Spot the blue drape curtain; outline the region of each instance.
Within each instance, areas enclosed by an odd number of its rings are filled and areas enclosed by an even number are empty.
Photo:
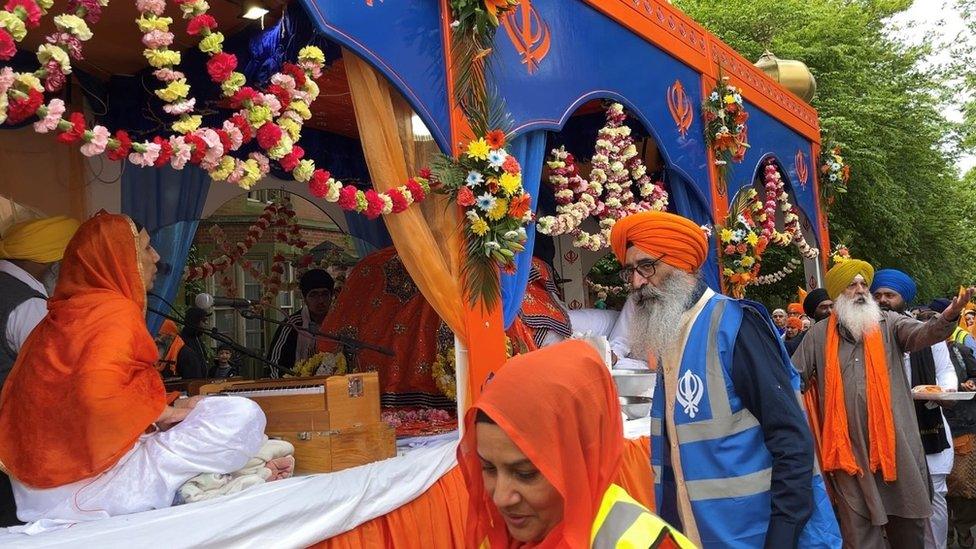
[[[540,183],[546,151],[547,132],[543,130],[536,130],[521,135],[512,140],[509,152],[515,156],[521,164],[523,187],[532,197],[531,206],[533,212],[537,210]],[[501,274],[501,290],[503,309],[504,325],[507,330],[517,317],[528,282],[535,239],[535,224],[530,224],[527,230],[528,239],[526,243],[526,250],[516,255],[516,272],[512,274]]]
[[[693,187],[691,183],[679,174],[668,169],[665,174],[670,200],[670,208],[673,212],[690,219],[700,225],[712,225],[713,222],[710,209],[708,205]],[[717,292],[720,292],[719,271],[714,233],[708,247],[708,257],[702,268],[702,275],[708,286]]]
[[[189,249],[192,244],[209,189],[210,179],[207,173],[195,166],[190,165],[179,171],[169,168],[140,168],[127,164],[122,176],[122,212],[143,225],[151,236],[152,244],[161,257],[160,262],[170,266],[169,272],[162,272],[157,276],[153,292],[172,302],[178,291]],[[155,334],[163,322],[163,318],[150,312],[147,317],[147,324],[151,333]],[[170,307],[157,298],[150,296],[148,307],[166,312]]]

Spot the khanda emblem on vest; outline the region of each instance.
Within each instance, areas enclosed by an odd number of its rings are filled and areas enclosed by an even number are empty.
[[[704,385],[701,378],[690,370],[688,370],[679,378],[678,383],[676,399],[682,406],[684,411],[690,418],[694,419],[699,411],[699,405],[704,393]]]
[[[522,63],[526,65],[529,74],[533,74],[538,68],[542,60],[548,54],[551,44],[551,36],[549,26],[532,6],[530,0],[522,0],[516,8],[505,15],[501,22],[505,28],[511,41],[520,55]]]

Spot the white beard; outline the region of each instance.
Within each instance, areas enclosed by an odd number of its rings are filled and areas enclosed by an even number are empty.
[[[660,288],[652,287],[649,283],[639,290],[632,292],[629,299],[635,302],[635,314],[629,327],[629,333],[633,357],[645,359],[652,354],[658,357],[664,357],[678,345],[678,336],[681,329],[681,315],[686,311],[688,303],[698,283],[697,276],[675,269],[662,283]]]
[[[834,302],[834,311],[837,315],[839,323],[847,329],[856,340],[861,340],[866,333],[878,326],[883,313],[875,300],[869,296],[854,298],[850,298],[842,294]],[[859,303],[860,298],[865,300]]]

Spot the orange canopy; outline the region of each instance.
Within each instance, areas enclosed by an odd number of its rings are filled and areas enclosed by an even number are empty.
[[[128,217],[101,212],[81,226],[66,248],[56,290],[48,305],[49,313],[28,337],[0,396],[0,461],[12,476],[27,485],[39,488],[57,487],[97,475],[113,466],[161,414],[166,404],[164,387],[154,365],[158,357],[157,348],[145,325],[144,314],[146,291],[140,273],[135,226]]]
[[[493,547],[518,547],[509,537],[504,521],[484,488],[481,463],[477,451],[475,420],[477,410],[483,410],[510,438],[560,494],[564,503],[564,520],[537,547],[589,547],[591,529],[604,493],[620,472],[624,444],[621,415],[615,386],[608,370],[595,350],[586,342],[570,340],[510,359],[488,384],[478,401],[466,412],[465,433],[458,449],[458,460],[470,493],[467,533],[467,547],[476,547],[487,537]]]

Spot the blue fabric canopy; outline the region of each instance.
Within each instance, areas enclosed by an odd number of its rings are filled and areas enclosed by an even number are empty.
[[[152,244],[161,257],[160,263],[169,265],[169,272],[160,271],[152,291],[170,302],[175,298],[181,281],[183,268],[198,225],[198,220],[205,204],[211,180],[207,173],[195,166],[190,165],[179,171],[169,168],[142,168],[126,165],[122,175],[122,212],[143,225],[151,237]],[[147,317],[147,324],[151,333],[155,334],[162,324],[163,318],[150,312]],[[149,307],[165,312],[169,311],[169,306],[156,297],[150,296]]]
[[[546,151],[547,132],[540,130],[525,133],[513,139],[510,145],[510,152],[521,164],[523,185],[526,192],[530,193],[532,211],[536,211],[539,199],[539,190]],[[512,274],[501,274],[501,290],[503,309],[504,325],[507,330],[518,315],[527,285],[532,261],[532,252],[535,240],[535,223],[527,228],[527,240],[524,251],[515,256],[516,272]]]

